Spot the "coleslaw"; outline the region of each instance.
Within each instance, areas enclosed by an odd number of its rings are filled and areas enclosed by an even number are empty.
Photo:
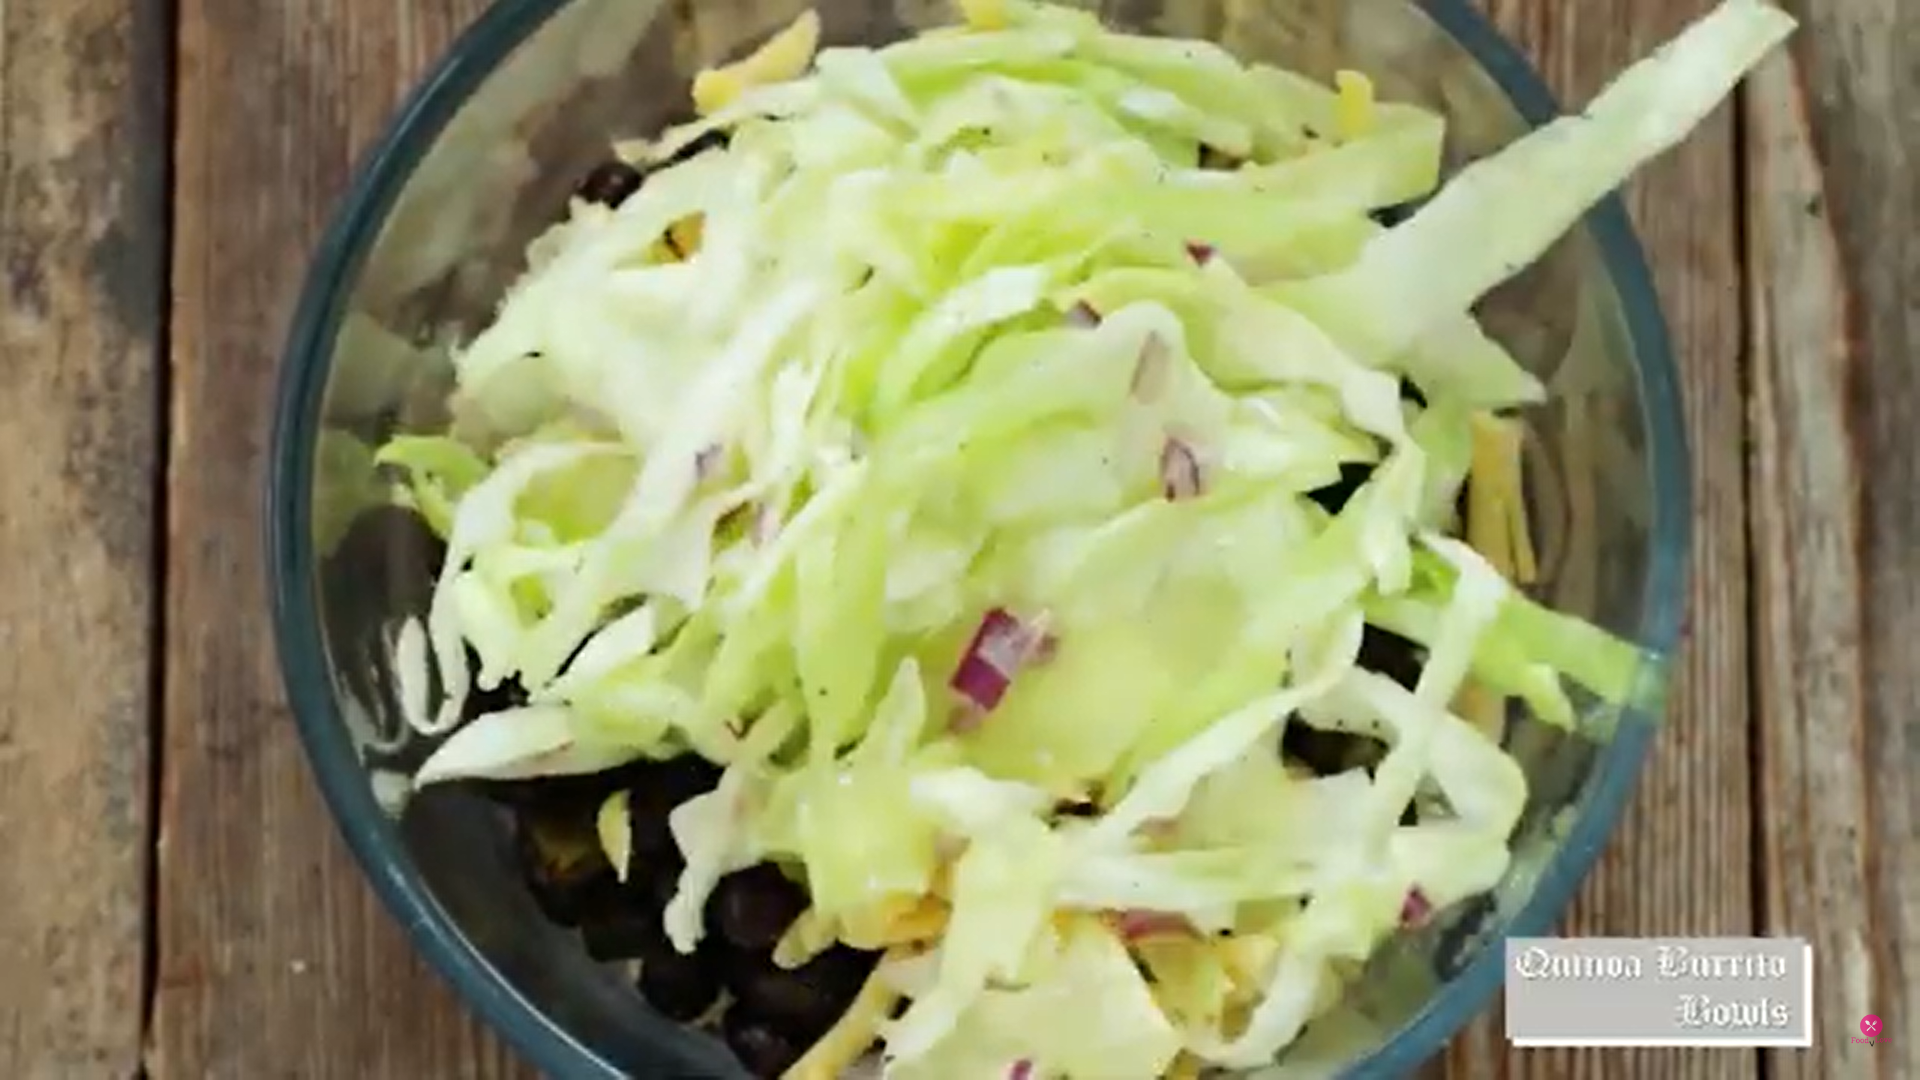
[[[1475,301],[1528,264],[1634,170],[1681,139],[1794,25],[1762,0],[1729,0],[1572,115],[1442,182],[1442,118],[1382,99],[1358,72],[1327,87],[1200,42],[1118,33],[1083,12],[1025,0],[968,0],[964,24],[874,49],[827,46],[811,12],[747,58],[694,82],[698,119],[619,150],[645,182],[604,203],[581,200],[541,239],[491,325],[457,352],[452,428],[393,437],[375,456],[448,548],[425,624],[409,627],[409,721],[441,741],[415,782],[567,776],[691,752],[725,769],[717,786],[672,810],[671,836],[685,862],[663,917],[675,948],[698,949],[712,892],[728,874],[772,863],[806,888],[807,903],[774,950],[791,967],[838,943],[886,952],[854,1007],[787,1075],[831,1077],[877,1044],[890,1077],[1116,1078],[1272,1062],[1386,938],[1500,882],[1528,785],[1499,739],[1508,701],[1570,730],[1582,723],[1570,687],[1615,706],[1632,702],[1643,658],[1633,645],[1533,601],[1515,412],[1546,393],[1471,317]],[[1295,727],[1378,740],[1370,766],[1317,775],[1281,751]],[[1361,663],[1363,640],[1384,630],[1412,641],[1425,658],[1408,685]],[[623,792],[596,819],[601,841],[623,876],[635,854]],[[514,680],[526,704],[467,718],[468,699]],[[1407,220],[1385,228],[1370,213],[1424,199]]]

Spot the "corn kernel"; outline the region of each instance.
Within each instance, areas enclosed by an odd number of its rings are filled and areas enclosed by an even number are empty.
[[[973,29],[983,31],[992,31],[1005,29],[1008,25],[1005,0],[960,0],[959,6],[966,23]]]
[[[667,235],[669,242],[681,259],[690,259],[700,248],[703,240],[704,220],[703,215],[692,215],[673,224],[669,229]]]
[[[734,101],[746,88],[745,80],[737,70],[730,68],[702,70],[693,80],[692,93],[696,111],[702,115],[710,115],[721,110]]]
[[[1336,74],[1335,83],[1338,94],[1336,109],[1336,126],[1343,139],[1361,138],[1372,129],[1375,119],[1375,90],[1372,82],[1366,75],[1350,70],[1341,70]]]
[[[693,80],[692,91],[696,112],[709,116],[731,104],[752,87],[792,80],[803,75],[812,61],[820,41],[821,25],[817,12],[808,10],[746,57],[731,65],[703,70]]]

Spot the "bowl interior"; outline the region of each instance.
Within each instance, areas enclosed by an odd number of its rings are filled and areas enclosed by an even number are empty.
[[[400,537],[341,545],[346,525],[377,481],[364,446],[397,429],[438,429],[451,377],[445,350],[477,330],[521,268],[524,245],[562,213],[570,190],[616,138],[648,135],[688,114],[687,81],[700,66],[734,57],[801,11],[805,0],[722,0],[671,6],[639,0],[507,0],[468,34],[369,163],[320,255],[293,337],[277,435],[270,529],[282,655],[304,735],[331,805],[384,897],[459,990],[548,1072],[558,1075],[735,1075],[718,1043],[652,1016],[619,970],[590,962],[575,936],[545,920],[516,869],[505,825],[492,803],[453,787],[406,799],[405,773],[424,751],[400,719],[381,647],[399,619],[424,613],[432,571]],[[1610,203],[1536,267],[1482,303],[1485,326],[1552,388],[1552,402],[1529,413],[1529,484],[1545,600],[1649,647],[1645,699],[1656,702],[1680,602],[1687,496],[1677,394],[1656,307],[1621,209]],[[1599,741],[1566,737],[1515,711],[1506,735],[1532,786],[1511,872],[1500,888],[1384,950],[1352,994],[1289,1052],[1281,1067],[1319,1072],[1345,1065],[1398,1076],[1432,1053],[1483,1005],[1497,982],[1502,935],[1542,932],[1564,907],[1611,826],[1646,747],[1649,715],[1596,716]],[[1117,26],[1217,40],[1238,54],[1327,78],[1344,66],[1372,75],[1384,98],[1422,102],[1450,118],[1449,159],[1454,165],[1498,149],[1553,107],[1522,61],[1464,6],[1451,0],[1112,0],[1100,9]],[[876,44],[950,19],[947,5],[929,0],[826,0],[818,5],[829,44]]]

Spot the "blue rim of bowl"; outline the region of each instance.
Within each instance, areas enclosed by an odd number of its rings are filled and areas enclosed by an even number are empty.
[[[524,1000],[457,929],[405,855],[397,827],[377,803],[335,702],[314,590],[316,564],[311,542],[311,492],[321,404],[335,338],[353,284],[404,183],[460,107],[505,58],[569,0],[503,0],[472,24],[404,105],[360,167],[321,241],[291,326],[278,388],[265,504],[268,583],[283,679],[306,752],[335,822],[375,891],[417,948],[473,1009],[546,1076],[615,1079],[623,1074]],[[1689,461],[1677,368],[1649,268],[1622,201],[1615,195],[1585,219],[1621,300],[1638,377],[1654,492],[1651,549],[1638,638],[1649,658],[1642,666],[1642,701],[1659,703],[1684,612],[1691,530]],[[1632,793],[1659,722],[1658,706],[1624,711],[1581,800],[1582,808],[1531,895],[1486,948],[1391,1039],[1349,1070],[1352,1076],[1398,1076],[1412,1073],[1485,1008],[1504,979],[1504,939],[1548,933],[1594,865]],[[1531,126],[1559,114],[1558,103],[1523,54],[1464,0],[1420,0],[1419,5],[1479,63]]]

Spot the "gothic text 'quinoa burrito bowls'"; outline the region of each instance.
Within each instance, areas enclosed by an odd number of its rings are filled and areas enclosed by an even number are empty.
[[[1172,1075],[1404,1075],[1484,1006],[1499,978],[1501,936],[1550,928],[1617,820],[1658,718],[1683,595],[1689,507],[1680,406],[1660,313],[1613,188],[1685,135],[1793,26],[1759,0],[1729,0],[1565,121],[1513,50],[1455,0],[1120,2],[1095,11],[1010,0],[661,5],[640,0],[506,0],[467,34],[376,149],[318,255],[284,369],[268,515],[279,646],[300,728],[333,813],[383,898],[465,999],[550,1075],[1133,1079]]]

